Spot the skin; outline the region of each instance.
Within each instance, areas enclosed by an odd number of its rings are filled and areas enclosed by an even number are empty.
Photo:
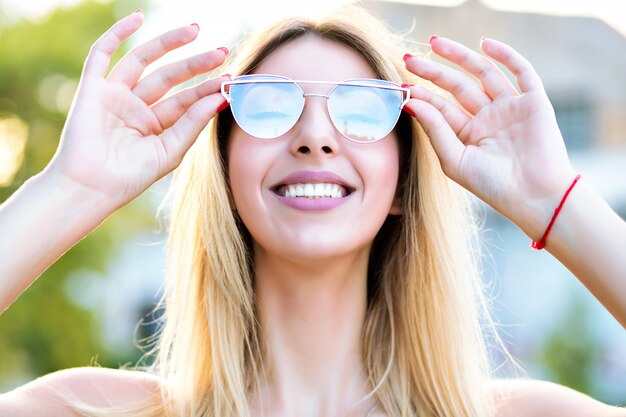
[[[271,400],[272,415],[341,416],[367,391],[355,348],[365,308],[364,263],[373,235],[388,212],[394,214],[393,191],[397,177],[397,139],[392,137],[366,147],[351,144],[334,134],[321,99],[310,99],[298,127],[262,150],[259,144],[235,130],[231,139],[230,171],[237,208],[254,236],[262,323],[269,338],[274,371],[266,387],[251,400],[256,415],[260,399]],[[166,92],[179,83],[222,65],[224,51],[211,51],[159,69],[142,79],[146,66],[164,54],[196,39],[198,27],[191,25],[176,29],[134,49],[107,75],[111,56],[123,41],[140,27],[144,16],[137,12],[119,21],[94,44],[88,58],[57,152],[47,168],[24,184],[0,209],[0,263],[4,268],[0,286],[0,311],[4,311],[43,271],[107,217],[173,169],[224,101],[219,93],[220,77],[164,98]],[[416,87],[406,110],[416,116],[429,135],[444,172],[518,225],[530,237],[538,240],[574,174],[541,82],[528,62],[508,46],[490,39],[481,42],[482,53],[503,64],[515,76],[518,86],[513,86],[489,59],[453,41],[437,37],[431,41],[433,52],[477,76],[473,79],[450,67],[407,57],[406,68],[455,95],[456,102]],[[626,225],[584,181],[571,192],[545,248],[567,267],[626,328]],[[76,416],[53,390],[66,391],[90,405],[107,406],[138,400],[157,391],[161,381],[142,373],[109,369],[77,368],[54,372],[0,396],[0,416]],[[494,380],[489,393],[497,399],[496,417],[625,417],[626,410],[609,406],[568,388],[542,381]],[[358,188],[349,213],[325,213],[309,220],[274,203],[265,191],[285,171],[303,166],[335,168]],[[304,38],[279,49],[261,69],[294,78],[336,80],[372,74],[359,58],[341,46]],[[255,152],[255,164],[245,164],[245,152]],[[369,404],[362,404],[352,415],[363,415]],[[307,62],[309,54],[319,59]],[[360,217],[363,209],[373,211]]]
[[[267,412],[274,416],[347,415],[350,407],[367,393],[367,381],[360,362],[359,338],[366,311],[367,267],[372,241],[390,212],[399,213],[394,201],[399,168],[398,139],[394,133],[379,141],[369,144],[359,144],[344,138],[330,121],[324,98],[307,98],[302,116],[289,132],[275,140],[260,140],[250,136],[235,126],[229,139],[229,172],[236,209],[253,236],[260,321],[269,344],[269,356],[273,366],[271,377],[262,395],[263,402],[272,406]],[[374,72],[360,55],[337,43],[308,36],[285,44],[264,61],[254,72],[283,75],[292,79],[340,81],[355,78],[376,78]],[[344,204],[331,210],[313,213],[294,209],[279,202],[269,189],[289,174],[302,169],[333,171],[355,188],[354,195]],[[306,92],[328,93],[332,86],[302,85]],[[363,415],[372,404],[368,402],[354,410],[353,415]]]

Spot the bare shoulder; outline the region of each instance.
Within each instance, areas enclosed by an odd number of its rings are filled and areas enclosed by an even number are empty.
[[[550,417],[557,416],[580,417],[626,417],[626,409],[608,405],[596,400],[589,396],[569,388],[552,382],[529,379],[494,379],[490,387],[496,400],[496,417]]]
[[[154,398],[159,394],[161,383],[156,376],[143,372],[91,367],[79,367],[62,370],[46,375],[19,387],[14,390],[0,395],[0,415],[10,417],[22,417],[36,415],[42,417],[76,417],[81,416],[69,407],[65,398],[71,398],[92,406],[115,406]]]

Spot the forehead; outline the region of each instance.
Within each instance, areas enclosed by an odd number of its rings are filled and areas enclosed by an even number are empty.
[[[339,82],[356,78],[378,78],[373,70],[364,58],[360,55],[341,43],[311,35],[306,35],[302,37],[284,44],[271,54],[259,65],[254,69],[253,73],[282,75],[297,80],[314,80]]]

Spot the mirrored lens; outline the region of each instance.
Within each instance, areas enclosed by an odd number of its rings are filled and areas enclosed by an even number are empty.
[[[330,116],[337,129],[346,137],[359,142],[369,142],[381,139],[388,135],[394,127],[399,117],[403,100],[403,91],[368,86],[350,85],[339,85],[332,92],[329,98],[328,105]],[[392,84],[380,80],[380,86],[391,86]],[[371,84],[374,80],[367,82]]]
[[[302,93],[295,84],[288,82],[263,83],[257,81],[265,78],[256,76],[253,83],[232,84],[230,88],[231,102],[230,106],[234,117],[239,126],[247,133],[252,136],[263,139],[269,139],[278,137],[289,131],[296,123],[301,113],[304,102]],[[278,79],[273,77],[264,77],[269,80]],[[240,79],[245,80],[245,76]]]

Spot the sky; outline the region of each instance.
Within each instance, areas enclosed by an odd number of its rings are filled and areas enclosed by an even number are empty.
[[[251,20],[259,25],[264,25],[274,19],[297,12],[315,13],[330,9],[340,3],[345,3],[349,0],[233,0],[223,1],[199,0],[143,0],[151,5],[151,10],[172,22],[182,22],[191,19],[199,20],[199,24],[206,22],[213,28],[228,32],[238,27],[243,20],[247,26]],[[604,20],[626,35],[626,2],[622,0],[481,0],[488,6],[499,9],[554,14],[594,16]],[[82,0],[0,0],[0,7],[7,16],[15,18],[25,16],[34,19],[44,16],[51,10],[58,6],[76,4]],[[459,5],[464,0],[397,0],[408,3],[425,4],[445,6]],[[199,15],[197,10],[207,10],[207,14]],[[162,11],[167,7],[167,12]]]
[[[147,68],[146,73],[152,72],[156,67],[216,48],[224,46],[233,50],[242,33],[251,32],[265,27],[279,19],[297,14],[312,16],[324,14],[340,5],[352,2],[351,0],[228,0],[224,1],[210,0],[137,0],[117,3],[119,17],[134,12],[133,4],[141,3],[145,4],[145,19],[143,27],[127,41],[126,47],[130,48],[147,41],[170,29],[193,23],[199,24],[200,30],[198,38],[190,44],[171,52]],[[564,15],[588,16],[602,19],[626,36],[626,0],[479,0],[489,7],[502,10]],[[22,18],[27,18],[35,21],[43,18],[57,7],[72,6],[84,0],[0,0],[0,16],[5,22]],[[399,2],[450,7],[462,4],[466,0],[394,0]],[[95,0],[105,2],[111,0]]]
[[[143,28],[129,40],[130,47],[153,38],[170,28],[193,23],[199,23],[201,29],[197,40],[190,45],[168,54],[165,58],[161,59],[159,65],[178,60],[190,55],[222,46],[233,48],[242,31],[255,31],[281,18],[296,14],[314,15],[318,13],[322,14],[350,0],[231,0],[224,1],[208,0],[142,0],[146,6],[146,18]],[[626,36],[626,2],[622,0],[480,0],[489,7],[503,10],[566,15],[593,16],[604,20]],[[72,6],[82,0],[0,0],[0,14],[5,19],[17,19],[24,17],[34,20],[42,19],[53,9],[60,6]],[[407,3],[435,5],[448,7],[460,4],[465,0],[395,0]],[[127,3],[119,2],[119,16],[134,12],[134,8]]]

